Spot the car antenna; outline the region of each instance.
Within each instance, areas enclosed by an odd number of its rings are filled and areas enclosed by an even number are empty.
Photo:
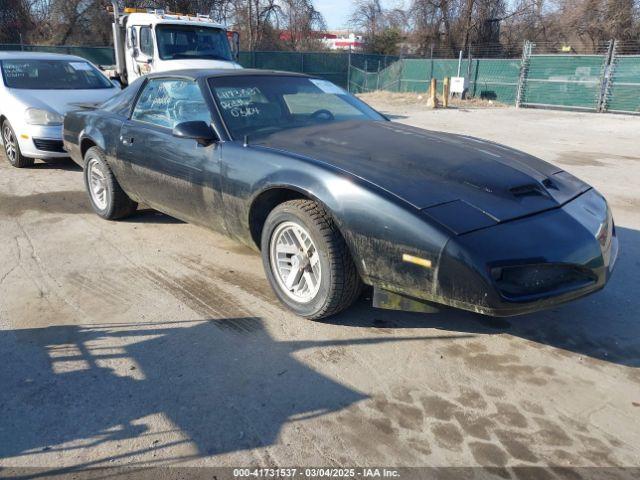
[[[246,147],[248,146],[249,142],[249,137],[248,135],[244,135],[244,142],[243,146]]]

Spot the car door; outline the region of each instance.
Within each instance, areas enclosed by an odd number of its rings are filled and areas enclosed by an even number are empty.
[[[220,174],[220,148],[217,143],[207,146],[199,145],[196,140],[173,137],[173,127],[182,122],[203,120],[211,124],[211,114],[197,83],[187,79],[165,78],[149,80],[141,92],[130,119],[123,123],[118,150],[118,157],[129,165],[130,186],[141,200],[150,206],[175,217],[224,231],[224,223],[221,217]]]

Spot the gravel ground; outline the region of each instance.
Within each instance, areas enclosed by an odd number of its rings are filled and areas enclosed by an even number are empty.
[[[429,111],[418,106],[377,104],[398,122],[492,139],[537,155],[589,181],[611,200],[622,248],[615,275],[605,291],[553,310],[502,321],[453,310],[421,315],[374,310],[365,299],[348,312],[324,322],[309,322],[294,316],[280,306],[266,283],[259,255],[223,237],[146,209],[127,221],[105,222],[90,211],[79,169],[68,162],[44,163],[19,171],[0,158],[0,466],[81,467],[127,465],[242,466],[250,465],[437,466],[543,466],[536,478],[557,476],[552,466],[640,466],[640,155],[638,147],[639,117],[502,109]]]

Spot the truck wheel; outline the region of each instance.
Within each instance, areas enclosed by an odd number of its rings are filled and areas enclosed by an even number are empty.
[[[320,319],[334,315],[348,308],[358,297],[361,291],[362,283],[347,246],[330,215],[318,203],[308,200],[292,200],[277,206],[267,217],[262,233],[261,246],[263,262],[267,277],[278,298],[298,315],[311,319]]]
[[[5,120],[2,126],[2,138],[5,154],[11,165],[17,168],[22,168],[32,166],[34,163],[34,159],[25,157],[21,153],[17,138],[8,120]]]
[[[126,217],[134,213],[137,208],[138,204],[129,198],[127,194],[123,191],[112,172],[105,159],[104,153],[97,147],[92,147],[86,152],[85,157],[84,179],[86,188],[88,192],[92,207],[97,214],[105,219],[114,220]]]

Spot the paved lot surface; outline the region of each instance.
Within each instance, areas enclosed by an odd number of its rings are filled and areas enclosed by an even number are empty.
[[[365,298],[349,312],[323,323],[301,320],[281,308],[267,285],[258,255],[223,237],[148,210],[122,222],[106,222],[91,213],[83,188],[81,172],[70,163],[38,164],[33,169],[17,170],[0,160],[0,465],[56,467],[134,464],[237,465],[540,466],[639,466],[640,454],[640,118],[507,109],[431,111],[377,105],[401,122],[496,140],[541,156],[592,183],[611,199],[622,249],[614,278],[604,292],[550,311],[509,320],[496,320],[452,310],[426,316],[372,310]]]

